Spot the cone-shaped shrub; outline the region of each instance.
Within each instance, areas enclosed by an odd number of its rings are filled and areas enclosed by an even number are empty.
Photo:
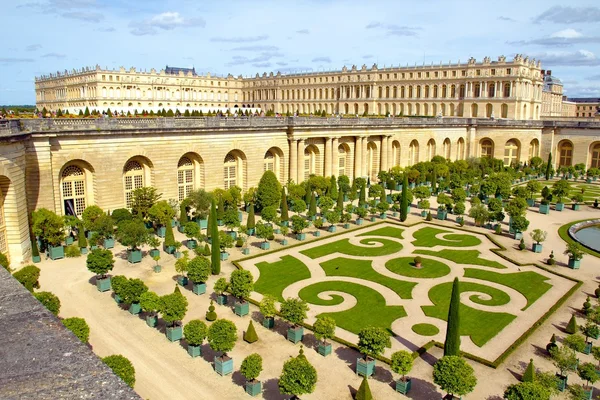
[[[175,240],[173,230],[170,223],[167,223],[165,227],[166,228],[165,235],[164,245],[167,247],[175,246]]]
[[[219,196],[219,200],[217,212],[217,219],[219,220],[223,220],[224,215],[225,211],[224,205],[224,201],[222,196]]]
[[[32,235],[30,236],[34,239],[31,240],[32,246],[32,257],[39,257],[39,252],[37,244],[37,239]]]
[[[332,175],[330,178],[330,184],[329,193],[328,191],[329,196],[332,200],[336,200],[338,196],[337,183],[336,177]]]
[[[311,196],[309,210],[308,215],[311,216],[315,216],[316,214],[316,197],[314,193],[314,191]]]
[[[282,188],[281,207],[281,221],[287,221],[289,220],[289,216],[287,200],[287,196],[284,188]]]
[[[214,305],[212,299],[210,305],[206,314],[206,319],[209,321],[215,321],[217,318],[217,314],[216,314]]]
[[[361,384],[355,397],[356,400],[373,400],[373,397],[371,393],[367,378],[368,377],[364,376]]]
[[[342,210],[343,210],[343,198],[344,194],[342,190],[339,190],[337,200],[337,206],[336,204],[337,209]]]
[[[446,337],[444,347],[444,356],[460,356],[460,321],[459,317],[460,297],[459,282],[458,278],[455,278],[453,284],[449,309],[448,313]]]
[[[255,221],[254,206],[253,204],[250,204],[250,207],[247,220],[247,228],[250,229],[254,229],[256,225]]]
[[[186,208],[186,203],[185,201],[181,203],[180,210],[180,214],[179,218],[180,224],[182,227],[186,227],[185,226],[189,221]]]
[[[366,195],[365,186],[363,185],[361,185],[359,197],[359,206],[364,206],[362,205],[366,204]]]
[[[252,320],[251,320],[243,338],[246,342],[251,343],[258,341],[258,337],[253,324]]]
[[[528,365],[522,378],[522,382],[534,382],[535,380],[535,368],[533,363],[533,359],[530,359],[530,363]]]
[[[79,223],[81,224],[78,224],[78,244],[80,248],[88,247],[87,246],[88,244],[83,227],[83,224]],[[37,244],[36,247],[37,249]]]
[[[577,332],[578,330],[576,318],[573,314],[567,325],[566,329],[565,329],[567,333],[572,334],[578,333]]]

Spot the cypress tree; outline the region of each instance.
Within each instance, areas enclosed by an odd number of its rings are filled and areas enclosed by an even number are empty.
[[[180,208],[180,214],[179,218],[180,224],[182,228],[189,222],[188,216],[187,214],[186,203],[185,201],[181,203]]]
[[[577,322],[574,314],[569,321],[565,330],[567,333],[571,334],[575,334],[578,330]]]
[[[84,248],[87,247],[88,243],[86,238],[82,223],[79,223],[78,226],[78,245],[80,248]],[[37,248],[37,242],[36,244],[36,250]]]
[[[84,114],[82,110],[79,110],[79,112],[78,116],[82,116],[80,117],[84,116]]]
[[[254,229],[256,225],[255,224],[254,204],[251,203],[250,206],[250,210],[248,214],[247,223],[247,228],[250,229]]]
[[[175,241],[173,229],[170,223],[167,223],[165,227],[166,228],[165,235],[164,246],[169,247],[175,246]]]
[[[310,201],[310,204],[308,216],[315,216],[316,214],[316,197],[313,191]]]
[[[547,167],[546,165],[545,179],[548,180],[550,179],[551,169],[552,155],[550,151],[548,158]]]
[[[434,195],[437,191],[437,173],[435,167],[434,167],[432,175],[431,190]]]
[[[31,239],[32,247],[32,257],[39,257],[39,252],[37,244],[37,240],[35,236],[32,234],[30,234],[30,237],[34,239],[32,241]],[[87,246],[87,241],[86,244]]]
[[[212,274],[216,275],[220,274],[221,269],[220,260],[220,252],[219,233],[217,224],[216,205],[214,198],[212,201],[210,215],[210,227],[209,227],[211,234],[211,260]]]
[[[366,376],[363,376],[363,379],[361,384],[355,397],[356,400],[373,400],[373,397],[369,386],[368,381]]]
[[[403,183],[401,195],[400,214],[400,218],[401,222],[403,222],[407,219],[408,197],[407,190],[408,192],[408,177],[406,173],[405,173],[403,177]]]
[[[285,188],[282,188],[281,204],[280,209],[281,207],[281,221],[287,221],[289,220],[289,216],[287,200],[287,196],[285,190]]]
[[[224,204],[223,197],[221,196],[219,196],[219,200],[217,212],[217,220],[219,221],[223,219],[225,210],[224,209]]]
[[[90,116],[90,112],[88,106],[86,106],[85,110],[83,115],[85,116],[83,117],[88,117]]]
[[[258,341],[258,337],[252,321],[253,320],[250,320],[249,325],[246,331],[243,336],[244,341],[251,343]]]
[[[343,210],[343,197],[344,195],[342,191],[340,189],[338,192],[337,201],[337,205],[336,205],[339,210]]]
[[[308,188],[308,184],[306,188],[307,189],[305,194],[305,198],[304,200],[307,206],[310,205],[312,191]]]
[[[459,282],[458,278],[455,278],[453,284],[447,322],[447,329],[444,347],[444,356],[460,356],[460,320],[459,316],[460,298]]]
[[[530,363],[528,365],[522,378],[522,382],[534,382],[535,380],[535,368],[533,363],[533,359],[530,359]]]
[[[337,181],[335,177],[335,176],[332,175],[330,179],[330,181],[329,196],[330,196],[332,200],[336,200],[338,196]]]
[[[366,191],[364,183],[363,185],[361,185],[359,197],[359,207],[361,207],[365,205],[366,203]]]

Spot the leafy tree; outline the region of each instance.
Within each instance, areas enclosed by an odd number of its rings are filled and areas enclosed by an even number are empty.
[[[114,373],[118,376],[130,387],[134,387],[135,381],[135,370],[131,362],[125,357],[121,355],[112,355],[101,359],[102,361],[112,369]]]
[[[156,294],[155,292],[151,291],[147,291],[142,293],[139,300],[140,305],[141,309],[151,315],[155,315],[160,310],[162,306],[162,302],[161,297]],[[114,287],[114,281],[113,284]]]
[[[206,324],[202,321],[198,319],[189,321],[184,327],[183,332],[186,341],[189,345],[194,346],[200,346],[203,342],[206,337],[208,328]]]
[[[297,234],[302,233],[302,231],[308,227],[308,222],[303,218],[297,215],[293,216],[292,215],[291,221],[292,219],[292,226],[293,232]]]
[[[308,304],[303,300],[296,298],[288,298],[281,303],[280,312],[282,318],[288,321],[294,325],[298,325],[302,323],[307,317],[307,313],[309,309]]]
[[[92,231],[97,230],[96,221],[103,215],[105,215],[104,211],[99,207],[95,205],[90,206],[86,207],[81,216],[85,229]]]
[[[124,303],[129,304],[135,303],[139,303],[142,294],[148,291],[148,288],[142,280],[134,278],[127,279],[127,283],[122,286],[119,294]]]
[[[275,220],[277,217],[277,209],[273,206],[270,206],[263,208],[261,212],[261,219],[267,222],[271,222]]]
[[[585,348],[586,344],[585,338],[581,335],[577,333],[576,334],[572,334],[564,338],[563,345],[568,347],[578,352],[582,352]]]
[[[586,381],[588,388],[596,382],[599,378],[594,364],[587,362],[579,365],[577,369],[577,373],[582,380]]]
[[[226,352],[230,351],[234,348],[237,337],[237,329],[234,323],[225,319],[221,319],[214,322],[208,329],[208,343],[213,350],[217,352],[223,352],[226,356]]]
[[[117,237],[120,243],[134,250],[146,242],[148,237],[148,232],[143,222],[138,219],[133,219],[135,220],[125,221],[120,224],[117,231]]]
[[[526,231],[529,225],[529,221],[523,216],[519,215],[518,216],[514,216],[512,220],[512,229],[516,232],[522,232]]]
[[[411,353],[405,350],[401,350],[396,352],[392,354],[391,361],[391,367],[393,371],[397,373],[402,375],[402,381],[406,381],[405,375],[409,373],[413,366],[413,358]]]
[[[281,393],[297,396],[308,393],[312,393],[314,391],[318,377],[316,369],[312,366],[303,354],[303,351],[301,347],[299,356],[290,359],[285,362],[283,368],[278,384]]]
[[[33,292],[34,288],[39,288],[40,286],[38,281],[40,274],[40,269],[34,265],[28,265],[15,272],[13,275],[14,278],[25,287],[28,291]]]
[[[504,393],[503,398],[507,400],[550,400],[550,391],[544,386],[537,382],[528,382],[530,381],[509,385]]]
[[[550,350],[550,354],[552,359],[555,366],[560,372],[560,376],[566,377],[568,373],[576,369],[577,359],[576,355],[574,350],[566,346],[562,346]]]
[[[210,261],[206,257],[202,256],[198,256],[193,259],[188,263],[187,268],[187,277],[195,283],[203,283],[207,281],[211,271]]]
[[[211,193],[207,192],[203,189],[199,189],[190,193],[188,197],[189,201],[189,205],[194,209],[194,216],[202,219],[206,219],[210,210],[213,197]]]
[[[57,316],[60,310],[61,303],[58,297],[52,293],[45,291],[33,293],[34,297],[48,309],[52,313]]]
[[[104,279],[107,273],[113,269],[114,265],[114,258],[112,253],[110,250],[102,249],[94,249],[87,255],[86,264],[89,271],[96,274],[97,278]]]
[[[149,219],[158,225],[166,226],[171,224],[171,221],[175,214],[173,209],[166,200],[162,200],[155,203],[148,209],[147,214]]]
[[[514,197],[505,208],[507,214],[513,218],[524,215],[527,208],[527,203],[525,199],[518,197]]]
[[[131,205],[131,211],[133,216],[136,216],[144,220],[148,220],[148,213],[151,207],[161,198],[162,194],[157,193],[157,189],[153,187],[147,186],[149,187],[143,187],[136,189],[132,192]]]
[[[277,179],[276,175],[272,171],[266,170],[262,176],[259,182],[256,194],[256,204],[259,210],[261,210],[266,207],[279,207],[281,200],[281,185]]]
[[[244,341],[251,343],[258,341],[258,337],[252,321],[253,320],[250,320],[249,325],[243,337]]]
[[[276,299],[273,295],[269,295],[264,295],[259,305],[261,314],[262,313],[265,318],[273,318],[276,314],[277,316]]]
[[[458,278],[455,278],[453,284],[449,309],[448,313],[446,337],[444,345],[444,356],[460,356],[460,295],[459,282]]]
[[[274,231],[272,225],[267,223],[259,223],[256,228],[256,236],[265,240],[265,242],[269,240],[268,239],[273,237],[274,233]]]
[[[569,195],[571,188],[569,182],[566,180],[560,180],[556,182],[555,182],[552,187],[552,194],[557,198],[558,202],[562,202],[563,198]]]
[[[366,376],[363,376],[363,379],[355,397],[356,400],[373,400],[373,397],[369,386],[368,381]]]
[[[385,328],[369,326],[362,329],[358,335],[359,339],[358,344],[359,351],[365,355],[365,360],[368,356],[375,357],[383,353],[386,347],[391,347],[390,334]]]
[[[473,368],[464,360],[458,356],[444,356],[434,364],[433,377],[434,383],[440,386],[441,389],[453,395],[456,394],[461,396],[472,392],[477,383]]]
[[[33,223],[32,228],[33,233],[44,242],[52,246],[59,246],[65,237],[64,230],[64,222],[62,218],[46,208],[40,208],[32,213],[32,219]]]
[[[223,231],[218,231],[219,241],[219,248],[221,252],[226,252],[226,249],[233,247],[234,243],[234,240],[232,236]]]
[[[170,326],[175,326],[176,323],[184,318],[187,311],[188,302],[185,296],[180,293],[174,292],[174,293],[165,295],[161,297],[161,303],[160,312],[164,321]]]
[[[567,247],[563,254],[570,256],[568,257],[577,260],[581,260],[584,254],[583,249],[580,244],[576,242],[572,242],[567,244]]]
[[[120,225],[122,221],[131,220],[133,217],[130,211],[126,209],[122,208],[121,209],[117,209],[112,212],[111,216],[116,225]]]
[[[82,343],[88,343],[90,330],[88,325],[85,320],[85,319],[77,317],[67,318],[62,320],[63,325],[73,333]]]
[[[211,262],[212,274],[216,275],[220,274],[221,269],[220,258],[220,249],[218,225],[217,226],[216,204],[214,198],[211,204],[210,216],[209,220],[210,224],[209,228],[212,242],[211,245]]]
[[[526,186],[527,192],[528,190],[530,197],[528,198],[533,199],[535,194],[541,190],[541,185],[538,181],[534,180],[531,180],[527,182]]]
[[[546,240],[547,234],[547,232],[540,229],[534,229],[530,234],[531,238],[538,244]]]
[[[243,360],[240,368],[240,372],[246,379],[249,382],[256,380],[262,371],[262,358],[258,353],[253,353],[248,356]]]
[[[408,199],[408,176],[405,172],[403,179],[403,183],[401,195],[400,210],[400,218],[401,222],[402,222],[406,221],[407,217]]]
[[[333,339],[335,336],[336,323],[334,319],[330,317],[320,315],[317,318],[313,326],[314,330],[314,334],[317,340],[323,340],[323,344],[325,345],[327,339]]]
[[[254,280],[252,274],[247,270],[236,269],[238,270],[233,271],[230,277],[230,286],[229,284],[230,291],[233,296],[238,297],[242,301],[247,298],[253,290],[253,284]]]

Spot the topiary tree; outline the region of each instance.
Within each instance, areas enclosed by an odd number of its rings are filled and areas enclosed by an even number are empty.
[[[570,319],[565,329],[566,332],[570,334],[574,334],[576,333],[578,329],[578,325],[574,314],[573,314]]]
[[[215,311],[215,306],[214,308],[213,300],[211,300],[208,310],[205,317],[209,321],[214,321],[217,319],[217,315]]]
[[[363,376],[363,379],[355,397],[355,400],[373,400],[373,397],[369,386],[368,381],[366,376]]]
[[[289,214],[287,200],[287,196],[285,190],[285,188],[282,188],[281,193],[281,203],[280,207],[281,211],[281,221],[288,221],[289,219]]]
[[[359,337],[358,346],[359,351],[364,355],[365,360],[368,360],[368,357],[375,357],[381,355],[386,347],[391,347],[390,333],[382,327],[376,327],[370,326],[364,328],[359,332],[358,337]]]
[[[33,293],[34,297],[41,303],[51,312],[57,317],[60,310],[61,304],[59,298],[51,292],[44,291],[42,292]]]
[[[435,363],[433,370],[433,379],[435,384],[439,385],[441,389],[451,395],[455,394],[462,396],[472,392],[477,383],[473,368],[464,360],[458,356],[444,356]]]
[[[551,391],[541,384],[537,382],[520,382],[522,383],[513,384],[508,386],[503,395],[503,399],[508,400],[550,400]]]
[[[140,295],[139,301],[141,309],[146,312],[150,314],[150,316],[156,316],[157,311],[161,310],[162,305],[162,301],[159,295],[152,291],[146,291]],[[113,287],[114,285],[114,279],[113,281]]]
[[[174,327],[184,318],[187,311],[188,303],[187,299],[180,293],[174,292],[174,293],[165,295],[161,297],[161,301],[160,312],[164,321],[166,322],[168,326]],[[176,291],[179,289],[176,287]]]
[[[406,221],[408,213],[407,214],[407,209],[409,205],[408,200],[408,175],[405,173],[403,177],[403,182],[401,195],[400,208],[400,218],[401,222],[402,222]]]
[[[143,244],[145,244],[148,238],[148,233],[147,229],[142,221],[138,219],[133,219],[135,220],[124,221],[118,226],[117,233],[117,238],[121,244],[128,247],[132,250],[135,250]]]
[[[125,304],[136,304],[140,302],[140,298],[142,294],[148,291],[148,288],[145,284],[141,279],[134,278],[130,278],[121,288],[119,295]]]
[[[447,320],[447,328],[444,346],[444,356],[460,356],[460,290],[458,277],[456,277],[453,283],[449,308]]]
[[[262,358],[258,353],[253,353],[248,356],[243,360],[240,368],[240,372],[245,378],[249,382],[254,382],[258,377],[262,371]]]
[[[14,278],[25,287],[28,291],[33,292],[33,290],[40,287],[39,283],[40,269],[34,265],[28,265],[15,272],[13,275]]]
[[[307,206],[305,201],[301,199],[295,199],[292,207],[292,211],[296,212],[297,216],[301,213],[305,211],[306,211]],[[293,216],[292,219],[293,221]]]
[[[298,298],[288,298],[281,303],[280,311],[281,317],[295,326],[295,327],[302,323],[307,317],[307,313],[309,309],[308,305],[305,301]]]
[[[212,241],[211,246],[211,262],[212,274],[216,275],[220,274],[221,268],[220,261],[220,251],[219,232],[217,223],[216,204],[213,198],[211,205],[209,221],[209,225],[208,227]]]
[[[263,173],[258,185],[256,195],[256,204],[259,210],[272,206],[276,208],[280,205],[281,199],[281,186],[275,174],[272,171],[268,170]]]
[[[281,393],[296,396],[313,392],[318,378],[316,369],[311,365],[303,354],[302,346],[299,355],[286,361],[283,367],[282,373],[279,379],[278,385]]]
[[[308,227],[308,222],[303,218],[297,215],[293,216],[292,215],[291,221],[292,219],[292,229],[295,234],[299,234],[303,232],[302,231]]]
[[[259,238],[264,239],[265,242],[267,242],[269,238],[272,238],[274,234],[274,230],[272,225],[268,223],[259,223],[256,227],[256,236]]]
[[[307,215],[312,217],[316,215],[316,197],[314,192],[312,192],[309,205],[309,209]]]
[[[125,357],[121,355],[112,355],[101,359],[108,367],[112,369],[114,373],[122,379],[125,383],[131,387],[133,387],[135,383],[135,370],[131,362]]]
[[[513,217],[512,218],[512,229],[516,232],[525,232],[527,229],[529,225],[529,220],[527,220],[524,216],[518,215]]]
[[[237,337],[237,329],[234,323],[225,319],[221,319],[214,322],[208,329],[208,341],[211,348],[217,352],[223,352],[222,358],[227,357],[226,353],[234,348]]]
[[[397,373],[402,375],[401,379],[404,383],[408,379],[404,376],[410,372],[413,366],[413,358],[411,353],[407,351],[402,350],[393,353],[391,359],[391,367],[393,371]]]
[[[89,271],[96,274],[97,279],[105,279],[107,273],[113,269],[114,265],[114,259],[113,255],[111,251],[106,249],[94,249],[87,255],[86,262],[87,267]]]
[[[202,321],[198,319],[195,319],[190,321],[184,326],[183,333],[186,341],[188,345],[195,346],[201,346],[203,342],[206,337],[208,328],[206,324]]]
[[[88,343],[90,330],[88,325],[85,320],[85,319],[77,317],[67,318],[62,320],[63,325],[73,333],[82,343]]]
[[[251,319],[250,321],[247,329],[244,333],[243,338],[245,342],[252,343],[258,341],[258,337],[252,321]]]
[[[527,367],[522,377],[522,382],[534,382],[536,377],[534,364],[533,363],[533,359],[530,359],[530,362]]]
[[[327,345],[327,339],[333,339],[335,336],[336,323],[334,319],[330,317],[319,315],[316,320],[313,326],[315,336],[317,340],[323,340],[323,345]]]
[[[207,281],[211,271],[210,261],[206,257],[198,256],[193,259],[187,264],[187,277],[195,283],[204,283]]]
[[[239,298],[241,302],[244,302],[246,298],[248,298],[253,289],[254,282],[253,277],[249,270],[245,270],[238,269],[233,271],[230,277],[230,282],[229,289],[232,295]]]
[[[264,295],[259,305],[260,311],[264,317],[270,319],[274,318],[277,314],[276,302],[276,298],[271,295]]]

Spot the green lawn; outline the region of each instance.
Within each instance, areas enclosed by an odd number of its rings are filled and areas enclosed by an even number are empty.
[[[581,189],[584,189],[583,198],[584,196],[584,202],[592,203],[596,199],[600,199],[600,184],[588,184],[578,180],[576,184],[572,179],[569,182],[571,189],[569,195],[565,198],[562,199],[564,203],[571,203],[571,196],[577,193],[581,193]],[[556,180],[548,182],[544,181],[540,181],[542,187],[547,186],[551,191],[553,183],[557,181]],[[537,201],[541,200],[541,191],[535,193],[534,197]],[[551,202],[554,203],[557,201],[557,198],[553,198]],[[525,186],[527,183],[524,183],[517,186]]]
[[[477,269],[465,268],[465,277],[480,279],[498,283],[514,289],[523,295],[527,300],[527,304],[523,309],[524,311],[548,291],[553,286],[545,281],[549,279],[533,271],[528,271],[504,274],[491,271]]]
[[[357,334],[364,328],[370,326],[380,327],[391,330],[391,325],[396,319],[404,317],[407,315],[402,306],[387,306],[384,297],[376,291],[365,286],[349,282],[331,281],[314,284],[301,289],[299,293],[300,298],[310,303],[318,305],[337,305],[343,302],[343,297],[334,294],[330,300],[324,300],[318,297],[318,294],[327,291],[335,291],[347,293],[353,296],[357,299],[357,305],[348,310],[339,312],[325,313],[319,314],[331,317],[336,321],[337,326],[353,333]]]
[[[495,261],[485,259],[479,257],[481,253],[477,250],[456,250],[446,249],[438,251],[422,250],[417,249],[414,253],[435,256],[442,258],[461,264],[480,265],[500,269],[504,269],[507,267]]]
[[[320,264],[327,276],[344,276],[362,279],[378,283],[392,290],[404,299],[412,299],[412,289],[418,284],[414,282],[408,282],[388,277],[380,274],[373,269],[371,260],[358,260],[339,257]]]
[[[281,260],[273,263],[263,262],[257,263],[256,266],[260,272],[259,278],[254,285],[254,291],[263,294],[270,294],[276,297],[283,302],[282,292],[288,286],[298,281],[305,279],[310,278],[310,272],[304,263],[292,256],[287,255],[281,257]]]
[[[348,239],[343,239],[327,244],[310,248],[302,251],[300,253],[314,259],[322,257],[330,254],[339,253],[352,256],[379,256],[393,254],[400,251],[403,247],[400,243],[387,239],[376,237],[378,238],[368,238],[362,239],[358,242],[365,245],[379,243],[383,246],[375,247],[368,247],[356,246],[350,243]]]
[[[433,336],[438,334],[439,333],[439,329],[434,325],[426,323],[419,323],[421,324],[416,324],[411,327],[412,331],[420,335],[425,336]]]
[[[390,237],[394,238],[403,239],[402,234],[404,230],[396,227],[390,226],[385,226],[385,227],[357,235],[358,236],[379,236]]]
[[[409,277],[420,278],[436,278],[448,275],[450,272],[450,268],[445,264],[435,260],[426,258],[422,258],[422,267],[418,269],[414,267],[414,257],[400,257],[387,261],[385,267],[390,271],[396,274]]]
[[[517,317],[507,313],[496,313],[478,310],[469,307],[461,303],[460,310],[460,329],[461,335],[470,336],[473,342],[478,346],[482,346],[495,336]],[[432,288],[429,292],[429,297],[435,306],[422,306],[425,315],[441,319],[446,321],[447,317],[452,288],[452,282],[446,282]],[[490,306],[507,304],[511,298],[505,293],[497,289],[475,283],[467,282],[460,282],[460,292],[471,291],[489,294],[492,298],[489,300],[480,299],[477,295],[473,295],[469,298],[476,303]]]
[[[450,231],[429,227],[424,227],[413,233],[414,241],[411,243],[415,246],[424,247],[433,247],[438,245],[452,247],[466,247],[475,246],[481,244],[481,240],[474,235],[462,234],[448,234],[444,236],[444,240],[436,236],[446,233],[450,233]]]

